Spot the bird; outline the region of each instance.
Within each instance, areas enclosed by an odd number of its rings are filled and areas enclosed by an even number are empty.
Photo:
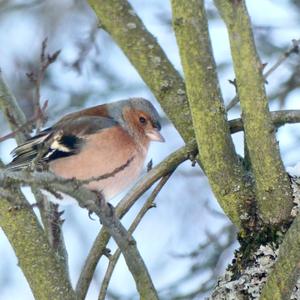
[[[37,170],[41,167],[47,167],[50,171],[59,176],[68,179],[74,178],[86,182],[85,187],[94,191],[100,191],[106,200],[113,198],[133,183],[141,174],[148,150],[151,141],[165,142],[164,138],[160,132],[161,126],[159,114],[151,102],[143,98],[131,98],[129,99],[99,105],[68,114],[63,117],[52,126],[43,130],[17,147],[12,151],[13,159],[5,168],[12,171],[32,167],[34,165]],[[100,176],[101,180],[96,179]]]

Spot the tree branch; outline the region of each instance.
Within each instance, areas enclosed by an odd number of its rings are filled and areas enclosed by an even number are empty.
[[[262,73],[262,66],[257,55],[250,21],[244,0],[235,1],[227,0],[215,0],[216,5],[225,22],[228,30],[232,54],[236,76],[237,87],[243,113],[243,119],[247,144],[256,186],[258,208],[263,220],[268,223],[278,223],[282,222],[288,218],[292,207],[292,194],[288,176],[285,172],[281,159],[269,110],[264,85],[264,79]]]
[[[271,117],[273,124],[276,128],[278,128],[286,124],[291,124],[300,123],[300,110],[281,110],[279,111],[272,111],[271,113]],[[230,120],[229,123],[231,134],[233,134],[244,130],[243,120],[241,118],[237,118],[237,119]]]
[[[8,123],[13,131],[16,131],[16,139],[18,143],[24,142],[29,136],[28,132],[19,131],[19,127],[24,129],[24,124],[26,124],[26,118],[22,111],[19,107],[17,102],[14,96],[9,89],[3,77],[1,70],[0,71],[0,109],[3,113]]]
[[[215,64],[212,52],[203,0],[192,1],[178,0],[172,0],[173,25],[175,32],[185,76],[188,98],[191,110],[194,128],[202,163],[211,186],[217,198],[225,213],[237,227],[240,227],[240,221],[241,209],[246,201],[253,197],[251,187],[245,185],[244,178],[245,172],[235,152],[234,146],[232,141],[217,77]]]
[[[66,275],[70,280],[69,276],[68,255],[65,245],[64,237],[62,230],[63,221],[61,218],[62,212],[58,212],[58,205],[51,202],[47,199],[45,195],[43,195],[39,188],[32,186],[31,189],[36,201],[37,205],[39,209],[41,218],[43,225],[48,241],[55,253],[60,262],[61,266],[64,268]]]
[[[26,228],[21,221],[14,224],[14,230],[18,230],[19,235],[14,235],[12,243],[9,235],[13,234],[10,228],[12,226],[11,219],[2,218],[1,226],[10,240],[18,259],[20,259],[19,255],[24,246],[24,251],[29,257],[25,259],[22,269],[33,291],[33,293],[50,299],[55,294],[42,286],[49,283],[49,289],[55,290],[61,290],[61,298],[71,299],[75,296],[74,292],[69,281],[68,270],[67,257],[61,232],[56,232],[59,237],[59,243],[52,254],[53,257],[45,258],[46,252],[40,252],[38,248],[42,245],[47,243],[47,238],[41,243],[34,244],[37,240],[33,234],[31,241],[26,235]],[[6,84],[0,71],[0,109],[4,114],[10,127],[13,131],[13,135],[15,136],[18,143],[24,142],[29,136],[34,119],[27,121],[15,98]],[[52,239],[49,221],[46,215],[47,214],[49,218],[49,211],[40,210],[43,222],[46,231],[49,243]],[[39,190],[33,189],[33,193],[38,201],[45,203],[44,199],[42,199]],[[51,272],[58,275],[58,282],[53,282],[47,278]],[[24,223],[30,222],[28,214],[22,214]],[[30,259],[34,259],[37,258],[33,268],[27,263]],[[43,230],[37,221],[35,231]],[[16,195],[21,192],[15,188],[11,195]],[[49,273],[44,272],[45,264],[42,263],[44,260],[47,265],[47,269]],[[24,197],[22,205],[29,204]],[[40,276],[36,275],[37,279],[34,278],[34,273],[39,274],[39,272],[43,274]],[[36,280],[40,281],[41,289],[35,281]],[[56,259],[55,264],[51,265],[53,258]],[[30,230],[34,233],[34,228]],[[59,265],[60,270],[56,270]],[[62,293],[65,290],[67,294]],[[49,207],[53,207],[50,203]],[[46,107],[46,106],[43,107],[43,111]],[[58,283],[60,284],[55,288]],[[39,268],[41,269],[38,273]]]
[[[135,185],[116,207],[116,213],[120,218],[125,215],[139,197],[148,189],[160,178],[185,160],[189,159],[190,155],[194,156],[197,152],[197,147],[196,142],[193,142],[176,151],[169,156],[162,162],[154,168]],[[86,260],[78,281],[76,287],[76,291],[79,296],[79,299],[84,299],[96,268],[101,256],[107,253],[107,246],[110,236],[106,229],[102,228],[94,242],[94,243]],[[285,111],[280,111],[272,112],[272,119],[275,125],[279,127],[287,123],[300,123],[300,110],[287,110]],[[230,120],[229,123],[232,134],[243,130],[243,123],[241,119]]]
[[[64,270],[49,244],[43,230],[39,224],[37,218],[25,199],[17,189],[12,187],[11,183],[4,183],[1,179],[0,198],[0,225],[3,229],[18,258],[18,262],[29,284],[35,299],[41,299],[74,300],[76,297]],[[12,189],[17,192],[12,193]]]
[[[285,235],[282,243],[279,249],[279,254],[272,271],[270,275],[268,276],[266,284],[262,292],[260,299],[265,300],[290,299],[292,292],[297,280],[300,275],[300,264],[299,266],[300,258],[300,234],[299,236],[300,228],[300,215],[298,215]]]

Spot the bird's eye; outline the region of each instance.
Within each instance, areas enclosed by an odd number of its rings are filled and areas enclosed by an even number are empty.
[[[139,120],[141,124],[145,124],[146,123],[146,119],[144,117],[140,117]]]

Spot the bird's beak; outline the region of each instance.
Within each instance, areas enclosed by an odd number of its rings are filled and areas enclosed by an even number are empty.
[[[165,139],[164,138],[158,130],[159,129],[154,128],[153,129],[146,132],[147,137],[152,141],[165,142]]]

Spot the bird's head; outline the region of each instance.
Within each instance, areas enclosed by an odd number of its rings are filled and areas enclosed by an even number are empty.
[[[160,119],[159,115],[155,108],[150,101],[142,98],[133,98],[124,101],[120,101],[109,104],[108,110],[110,115],[123,127],[137,140],[146,141],[144,140],[153,141],[164,142],[165,140],[160,132],[161,128]]]

